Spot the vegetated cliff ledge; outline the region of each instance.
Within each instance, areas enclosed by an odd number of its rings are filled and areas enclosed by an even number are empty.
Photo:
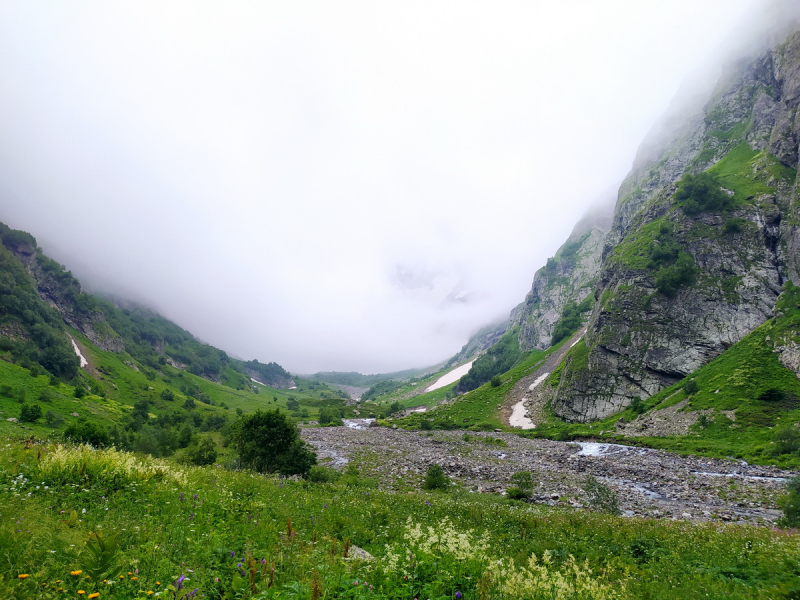
[[[608,416],[628,407],[635,397],[646,398],[695,371],[770,318],[784,281],[800,282],[800,239],[797,188],[800,123],[794,116],[800,107],[800,31],[795,30],[786,39],[724,74],[707,103],[685,118],[666,143],[645,142],[646,149],[621,187],[611,230],[605,247],[586,336],[565,358],[551,406],[556,415],[571,422],[586,422]]]

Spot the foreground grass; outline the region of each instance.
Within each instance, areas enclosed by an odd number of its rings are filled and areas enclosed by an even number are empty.
[[[487,495],[460,493],[395,493],[367,489],[350,480],[350,486],[289,481],[215,468],[184,468],[124,453],[6,441],[0,461],[0,595],[3,599],[80,597],[119,598],[423,598],[520,598],[793,598],[800,592],[800,534],[745,526],[653,521],[539,507]],[[118,542],[99,557],[88,550],[93,531]],[[370,552],[375,559],[360,560],[352,544]]]

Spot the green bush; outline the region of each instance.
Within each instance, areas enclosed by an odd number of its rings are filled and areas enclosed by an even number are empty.
[[[787,485],[788,494],[780,500],[779,505],[783,511],[784,515],[779,524],[782,526],[795,528],[800,527],[800,476],[796,476],[791,479]]]
[[[36,421],[42,417],[42,411],[40,406],[36,404],[23,404],[21,408],[19,420],[23,422],[29,422],[31,423]]]
[[[490,381],[490,385],[495,388],[500,386],[502,384],[502,380],[500,376],[496,375],[496,376],[492,377]]]
[[[645,404],[639,396],[635,396],[632,400],[630,406],[631,409],[636,415],[643,414],[646,410]]]
[[[236,424],[233,437],[241,465],[261,473],[278,473],[284,475],[306,475],[311,467],[316,463],[316,455],[310,447],[300,439],[300,435],[296,425],[278,409],[266,412],[258,411],[252,415],[242,417]]]
[[[721,185],[717,176],[709,172],[704,172],[695,175],[687,174],[678,183],[678,188],[674,196],[678,204],[687,215],[695,215],[705,212],[721,212],[728,210],[734,206],[734,198],[721,189]]]
[[[450,487],[451,483],[450,479],[445,473],[441,466],[437,464],[432,464],[428,467],[427,472],[422,484],[422,488],[425,490],[446,490]]]
[[[54,411],[50,410],[45,415],[45,421],[48,427],[55,428],[61,426],[64,422],[63,416],[58,413]]]
[[[674,264],[661,267],[656,274],[655,281],[657,291],[668,297],[675,297],[680,288],[690,286],[694,284],[696,275],[696,270],[694,260],[691,255],[684,252],[680,252],[678,258]]]
[[[771,452],[775,455],[792,454],[796,454],[800,455],[800,429],[791,425],[787,425],[777,430],[773,437],[774,445]]]
[[[103,448],[110,445],[110,438],[108,433],[103,427],[81,418],[79,421],[69,426],[64,432],[65,439],[78,443],[84,443],[99,448]]]
[[[313,465],[309,470],[306,476],[307,480],[313,483],[321,484],[328,483],[334,483],[340,478],[341,474],[333,468],[327,467],[320,465]]]
[[[188,447],[186,455],[188,461],[195,465],[202,466],[216,463],[217,455],[216,446],[213,440],[210,436],[205,436],[200,443],[196,442]]]
[[[696,380],[692,379],[685,383],[682,387],[683,390],[687,396],[693,395],[699,391],[699,387]]]
[[[583,486],[583,490],[586,495],[588,506],[593,510],[599,512],[615,515],[621,514],[618,498],[615,492],[608,486],[590,475],[585,482]]]

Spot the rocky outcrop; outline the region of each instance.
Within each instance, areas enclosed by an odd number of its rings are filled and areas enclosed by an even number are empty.
[[[531,289],[522,305],[511,316],[519,325],[519,344],[521,350],[546,349],[552,344],[555,325],[561,319],[568,302],[578,305],[593,293],[597,282],[605,239],[612,213],[610,205],[605,205],[577,224],[567,241],[547,264],[536,272]]]
[[[706,104],[676,121],[680,126],[645,143],[630,175],[621,187],[612,229],[608,236],[596,293],[597,302],[590,317],[586,337],[565,357],[552,406],[556,415],[570,421],[585,422],[605,417],[626,408],[635,397],[647,398],[708,362],[771,317],[775,301],[785,281],[800,282],[800,244],[797,181],[800,122],[793,116],[800,107],[800,30],[775,47],[728,69]],[[707,170],[716,175],[727,194],[737,200],[731,209],[694,212],[680,207],[675,195],[678,181],[688,174]]]
[[[38,294],[47,303],[58,310],[66,324],[81,332],[94,344],[105,351],[120,352],[125,350],[123,341],[108,323],[103,313],[95,309],[89,296],[83,293],[79,282],[59,264],[44,256],[35,244],[23,241],[10,243],[4,240],[5,244],[23,264],[36,283]]]

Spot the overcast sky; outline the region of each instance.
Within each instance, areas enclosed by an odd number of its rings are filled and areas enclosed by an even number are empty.
[[[534,273],[566,238],[575,222],[592,202],[614,195],[647,131],[666,108],[685,77],[719,48],[754,0],[580,0],[505,2],[260,1],[256,2],[57,2],[4,0],[0,5],[0,221],[32,233],[47,253],[69,267],[90,289],[111,291],[144,302],[204,340],[240,357],[278,362],[294,372],[330,370],[384,371],[431,364],[452,356],[475,330],[524,300]]]

